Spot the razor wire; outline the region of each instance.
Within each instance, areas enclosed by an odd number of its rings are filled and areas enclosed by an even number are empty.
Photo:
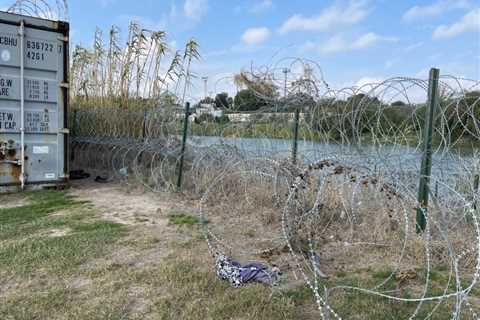
[[[202,104],[197,105],[197,112],[190,117],[187,145],[183,192],[200,200],[198,214],[210,250],[215,257],[224,254],[243,261],[261,260],[267,264],[279,266],[288,274],[285,281],[302,281],[311,289],[322,319],[343,319],[339,297],[361,295],[408,305],[411,318],[432,319],[439,313],[449,312],[452,319],[478,318],[478,282],[480,275],[480,198],[474,177],[480,173],[478,146],[480,139],[480,82],[448,76],[440,78],[440,101],[435,119],[434,151],[430,193],[432,201],[428,209],[426,232],[420,236],[415,233],[415,213],[419,206],[417,198],[428,82],[424,80],[399,77],[361,86],[334,90],[328,85],[320,68],[314,62],[298,59],[285,59],[273,65],[244,71],[240,75],[221,79],[244,90],[248,99],[224,106],[222,116],[216,117],[202,110]],[[140,184],[155,192],[174,191],[181,150],[181,124],[185,110],[180,106],[159,106],[147,109],[82,107],[71,113],[73,167],[94,171],[131,184]],[[379,260],[387,270],[376,279],[354,284],[335,276],[340,271],[348,275],[358,273],[373,263],[371,259]],[[298,161],[295,166],[291,161],[295,112],[299,112]],[[449,275],[438,288],[439,268]],[[290,80],[284,77],[286,68],[293,74]],[[250,110],[252,103],[256,104],[255,110]]]
[[[68,4],[66,0],[57,0],[53,1],[49,0],[16,0],[15,3],[8,8],[7,12],[24,15],[46,19],[51,20],[69,21],[68,8]]]

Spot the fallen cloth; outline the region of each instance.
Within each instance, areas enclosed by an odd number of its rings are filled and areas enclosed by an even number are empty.
[[[73,170],[69,172],[69,179],[72,180],[78,180],[90,178],[90,174],[86,172],[85,171],[80,169],[81,170]]]
[[[99,176],[97,176],[94,180],[95,182],[100,183],[108,183],[109,181],[109,179],[105,177]]]
[[[276,267],[270,268],[260,263],[253,263],[243,266],[238,262],[224,255],[220,254],[216,260],[216,272],[218,277],[223,280],[228,281],[232,287],[238,288],[247,283],[260,283],[268,285],[273,285],[278,279],[281,274],[279,269]]]

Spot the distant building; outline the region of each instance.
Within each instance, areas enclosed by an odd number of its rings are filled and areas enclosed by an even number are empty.
[[[268,113],[252,112],[250,113],[229,113],[228,116],[230,121],[240,123],[242,122],[259,121],[271,122],[281,118],[283,118],[290,122],[294,121],[295,113]],[[305,121],[305,113],[301,113],[299,118],[301,121]]]
[[[199,117],[204,114],[209,114],[213,116],[215,118],[219,118],[223,116],[223,110],[217,109],[213,103],[201,103],[200,105],[195,108],[195,112],[192,116],[194,121],[195,117]]]

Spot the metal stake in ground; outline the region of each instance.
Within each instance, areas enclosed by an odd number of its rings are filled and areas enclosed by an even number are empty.
[[[292,149],[292,163],[295,164],[296,164],[297,160],[298,144],[299,127],[300,113],[300,108],[298,107],[297,106],[295,110],[294,127],[294,133]]]
[[[191,103],[187,102],[185,108],[185,114],[183,130],[183,134],[182,145],[179,164],[178,169],[178,175],[177,186],[178,190],[181,188],[182,184],[183,171],[184,163],[184,155],[186,147],[187,136],[188,126],[188,121],[190,109],[190,104]]]
[[[474,204],[473,206],[476,211],[477,209],[477,204],[478,206],[477,200],[480,195],[480,174],[476,174],[474,180],[474,198],[475,196]]]
[[[428,207],[429,195],[429,189],[432,161],[432,145],[433,127],[435,120],[435,115],[438,102],[438,90],[440,70],[439,69],[431,68],[429,77],[428,100],[425,118],[423,148],[423,153],[420,176],[420,180],[418,197],[419,207],[417,208],[416,221],[416,229],[417,233],[422,233],[426,227],[426,216]]]

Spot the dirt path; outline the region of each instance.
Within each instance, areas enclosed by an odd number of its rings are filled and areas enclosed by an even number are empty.
[[[173,253],[175,248],[190,241],[193,234],[179,232],[178,228],[169,224],[169,216],[178,214],[195,215],[195,204],[182,199],[178,195],[162,193],[158,194],[146,191],[139,188],[132,191],[121,185],[112,183],[102,184],[89,181],[75,182],[70,192],[77,200],[86,201],[92,204],[99,216],[103,219],[124,225],[129,228],[129,238],[133,241],[144,241],[156,244],[151,248],[136,251],[129,247],[118,248],[114,254],[94,262],[94,265],[109,263],[116,263],[123,265],[150,267],[161,265],[164,259]]]
[[[0,194],[1,199],[0,204],[0,209],[7,209],[19,207],[28,205],[29,204],[27,199],[21,195],[19,194]]]
[[[141,188],[129,193],[126,188],[113,183],[103,184],[87,181],[89,182],[78,182],[74,183],[70,193],[79,199],[91,202],[99,211],[103,218],[107,219],[120,224],[136,226],[141,225],[146,226],[155,225],[159,228],[165,227],[167,221],[168,215],[177,212],[192,211],[192,203],[188,203],[177,196],[169,194],[157,194],[143,191]]]

